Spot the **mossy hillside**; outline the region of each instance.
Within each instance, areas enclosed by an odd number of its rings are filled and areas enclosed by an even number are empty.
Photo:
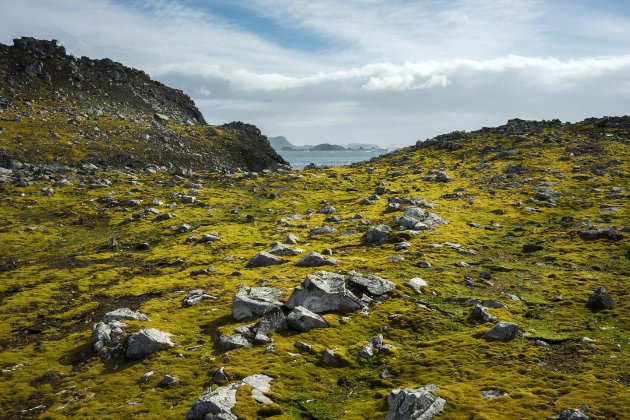
[[[577,236],[583,219],[602,226],[628,225],[627,198],[612,198],[610,187],[618,187],[628,195],[629,152],[626,133],[585,123],[550,129],[526,137],[481,133],[470,136],[461,150],[406,149],[366,164],[323,170],[261,175],[258,179],[199,172],[193,179],[203,185],[196,198],[204,205],[182,204],[170,194],[187,192],[184,179],[172,187],[166,174],[107,172],[90,176],[112,180],[110,188],[91,189],[80,174],[66,174],[73,185],[55,188],[54,196],[43,196],[40,189],[51,186],[52,180],[36,180],[33,185],[3,184],[0,212],[6,223],[1,229],[0,254],[17,261],[17,268],[1,273],[0,300],[3,381],[16,391],[0,396],[3,411],[10,417],[157,417],[182,417],[209,383],[215,370],[223,365],[233,381],[258,372],[274,377],[270,395],[276,405],[268,408],[253,401],[244,386],[233,412],[245,418],[275,416],[279,418],[382,418],[387,410],[385,397],[392,389],[436,383],[441,389],[435,393],[447,399],[444,418],[544,418],[588,403],[591,418],[622,418],[628,405],[628,273],[628,234],[618,241],[584,241]],[[372,314],[324,314],[331,327],[302,333],[292,331],[274,334],[275,354],[263,354],[264,346],[220,352],[213,341],[218,330],[225,333],[255,320],[232,321],[231,300],[239,284],[284,287],[289,292],[316,268],[298,268],[291,265],[300,257],[285,257],[289,263],[265,268],[245,269],[248,259],[290,233],[300,237],[304,252],[331,248],[338,264],[327,269],[378,274],[399,286],[386,301],[372,303]],[[122,358],[103,363],[89,348],[90,327],[107,311],[125,306],[145,312],[151,322],[131,322],[130,331],[151,327],[174,334],[175,347],[132,362]],[[365,221],[389,223],[400,213],[382,214],[388,196],[421,197],[438,205],[432,210],[450,223],[408,237],[413,246],[405,254],[395,250],[395,243],[364,244]],[[488,309],[501,320],[516,322],[524,334],[507,343],[486,341],[481,335],[489,326],[468,321],[471,307],[443,301],[451,296],[501,300],[509,309]],[[158,223],[147,219],[124,223],[127,217],[150,205],[153,198],[178,205],[158,208],[177,217]],[[617,301],[613,310],[592,313],[584,305],[591,291],[603,284]],[[397,350],[366,360],[357,356],[363,343],[379,332]],[[201,287],[216,298],[188,308],[181,307],[185,291]],[[543,202],[524,202],[541,188],[550,188],[559,193],[555,207]],[[342,223],[325,222],[326,215],[306,212],[320,207],[325,199],[336,207]],[[335,349],[344,361],[338,367],[322,366],[318,359],[325,348]],[[210,245],[186,243],[186,237],[215,231],[222,239]],[[123,202],[130,198],[142,198],[142,206],[131,208],[98,202],[106,194]],[[430,286],[419,296],[403,284],[412,277],[423,277]],[[429,169],[443,169],[453,180],[443,183],[423,180]],[[181,382],[171,390],[156,387],[163,374],[177,375]],[[374,205],[359,204],[379,186],[389,191]],[[308,237],[310,228],[327,225],[337,228],[336,234]],[[571,149],[596,142],[599,151],[569,157]],[[480,392],[499,388],[510,395],[486,401]],[[592,173],[593,166],[613,160],[622,161],[600,175]],[[317,354],[298,354],[294,341],[311,343]],[[528,173],[504,175],[509,163],[524,165]],[[460,254],[443,242],[458,243],[477,254]],[[523,254],[523,244],[542,244],[543,251]],[[500,157],[500,152],[485,152],[487,148],[520,150],[518,154]],[[298,212],[303,218],[283,225],[278,219]],[[152,369],[155,373],[147,384],[138,384],[139,376]],[[190,276],[192,270],[213,267],[208,276]],[[176,229],[185,222],[199,232],[181,233]],[[537,337],[553,343],[549,348],[532,345]],[[458,199],[439,198],[457,190],[463,193]],[[378,374],[386,367],[394,377],[382,380]],[[135,250],[140,241],[152,245],[148,251]],[[490,284],[479,278],[482,270],[491,274]],[[112,236],[120,243],[115,249],[106,245]],[[492,165],[479,171],[470,169],[484,162]],[[510,272],[492,271],[494,265],[508,267]],[[431,268],[416,267],[419,260],[430,262]],[[463,284],[465,275],[475,280],[472,287]],[[387,260],[396,254],[406,258],[396,263]],[[520,296],[520,301],[508,299],[504,293]]]

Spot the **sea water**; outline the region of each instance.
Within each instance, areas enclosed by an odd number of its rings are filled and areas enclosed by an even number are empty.
[[[365,161],[388,152],[387,150],[354,150],[332,151],[316,151],[306,150],[286,151],[282,150],[277,152],[295,169],[301,169],[311,163],[321,166],[337,166],[348,165],[356,162]]]

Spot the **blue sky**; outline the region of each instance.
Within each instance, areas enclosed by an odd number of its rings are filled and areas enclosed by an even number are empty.
[[[0,42],[9,43],[13,37],[25,35],[59,39],[75,56],[106,57],[147,71],[153,78],[188,92],[211,124],[239,120],[257,124],[268,136],[283,135],[296,144],[368,142],[385,146],[404,145],[448,131],[501,124],[509,118],[579,120],[591,116],[630,114],[630,1],[456,0],[411,1],[407,0],[53,0],[0,0]]]

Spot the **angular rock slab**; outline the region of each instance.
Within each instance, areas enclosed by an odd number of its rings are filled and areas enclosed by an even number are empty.
[[[241,285],[233,299],[232,310],[232,315],[234,319],[241,320],[249,317],[262,315],[265,310],[272,306],[281,306],[282,304],[279,300],[284,293],[283,289],[267,287],[251,287]]]
[[[327,328],[329,325],[324,319],[315,313],[301,306],[297,306],[287,317],[287,323],[292,328],[299,331],[306,332],[316,328]]]
[[[111,311],[105,314],[102,319],[104,323],[109,323],[113,321],[130,320],[149,321],[149,318],[145,315],[137,311],[133,311],[128,308],[121,308]]]
[[[135,333],[130,336],[127,343],[127,347],[126,356],[131,359],[135,359],[144,357],[157,351],[165,349],[174,346],[174,345],[170,338],[173,335],[163,332],[156,329],[150,328]]]
[[[367,232],[365,238],[365,242],[370,243],[381,243],[386,242],[391,232],[391,228],[386,225],[381,224],[376,226],[370,227]]]
[[[589,309],[594,310],[612,309],[614,305],[614,301],[613,299],[604,287],[598,287],[589,298],[586,305]]]
[[[333,258],[327,258],[320,254],[314,251],[313,251],[308,254],[295,263],[294,266],[299,267],[317,267],[327,265],[337,265],[337,260]]]
[[[494,326],[485,332],[484,335],[487,338],[495,340],[508,341],[515,337],[518,331],[518,327],[516,324],[508,322],[497,322]]]
[[[411,206],[404,209],[403,216],[396,219],[396,225],[397,225],[405,229],[414,230],[426,230],[442,224],[447,224],[447,221],[436,214],[428,212],[426,209]]]
[[[231,384],[226,386],[220,387],[213,391],[209,387],[205,390],[204,394],[195,401],[186,416],[186,420],[193,420],[209,418],[218,418],[224,420],[237,420],[237,417],[230,411],[236,403],[236,394],[241,384],[240,382]]]
[[[313,312],[318,313],[331,311],[340,312],[350,312],[368,306],[345,287],[345,277],[341,275],[324,271],[319,272],[307,275],[302,284],[295,288],[292,294],[285,304],[287,307],[292,309],[301,306]]]
[[[277,306],[270,306],[263,312],[255,337],[255,341],[265,343],[270,342],[269,334],[276,331],[282,331],[288,329],[287,320],[281,308]]]
[[[394,389],[387,398],[389,409],[384,420],[428,420],[443,411],[446,400],[436,396],[430,392],[438,389],[436,385],[430,384],[419,388],[409,389]]]
[[[380,296],[394,290],[397,286],[392,282],[384,279],[378,276],[372,275],[365,275],[352,271],[348,274],[349,278],[349,283],[354,286],[375,296]]]
[[[259,253],[250,260],[246,266],[246,268],[250,268],[265,267],[273,265],[281,264],[286,262],[286,260],[280,258],[267,252],[263,252],[265,251]]]

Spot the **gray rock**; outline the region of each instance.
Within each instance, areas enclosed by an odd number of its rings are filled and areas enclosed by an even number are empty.
[[[507,322],[497,322],[494,326],[485,332],[484,335],[487,338],[495,340],[507,341],[514,338],[518,331],[518,327],[516,324]]]
[[[484,322],[493,322],[493,323],[497,321],[497,318],[492,315],[486,311],[486,310],[483,306],[479,305],[475,305],[469,317],[470,319],[479,321]]]
[[[326,203],[328,204],[324,204],[317,212],[321,214],[331,214],[337,212],[337,209],[330,204]]]
[[[179,382],[179,378],[175,376],[169,375],[165,375],[164,378],[158,383],[158,387],[169,388],[176,386]]]
[[[190,291],[189,291],[183,301],[183,305],[187,307],[195,305],[199,303],[204,300],[209,299],[216,300],[216,297],[205,293],[203,289],[195,289]]]
[[[586,305],[589,309],[594,310],[612,309],[614,305],[614,301],[613,299],[604,287],[598,287],[592,294],[587,301]]]
[[[404,209],[403,216],[395,219],[395,224],[403,229],[416,230],[416,231],[429,229],[439,225],[448,223],[446,220],[435,214],[430,212],[423,208],[411,206]]]
[[[417,293],[421,294],[422,293],[422,289],[428,286],[427,282],[421,278],[417,277],[415,277],[406,282],[405,285],[409,287]]]
[[[294,266],[299,267],[316,267],[328,265],[336,265],[337,260],[333,258],[327,258],[320,254],[314,251],[312,251],[294,264]]]
[[[284,243],[287,244],[291,245],[292,244],[296,244],[299,242],[299,238],[297,236],[290,234],[288,234],[285,238]]]
[[[259,390],[261,392],[266,393],[270,391],[271,387],[271,381],[273,381],[272,377],[262,374],[255,374],[244,378],[242,381],[245,384],[249,385],[255,389]]]
[[[387,398],[389,409],[384,420],[427,420],[431,419],[438,414],[443,411],[446,401],[430,392],[438,389],[435,385],[431,384],[419,388],[409,389],[396,389],[391,392]]]
[[[159,215],[152,220],[154,222],[158,222],[162,221],[169,220],[175,217],[175,215],[171,213],[165,213]]]
[[[218,337],[218,344],[221,351],[226,351],[246,347],[251,347],[253,344],[247,337],[238,333],[233,334],[225,336]]]
[[[308,274],[302,284],[295,288],[292,294],[286,303],[287,307],[292,309],[298,306],[302,306],[311,311],[318,313],[330,311],[343,312],[349,312],[368,306],[345,287],[345,277],[341,275],[324,271]]]
[[[268,266],[285,263],[287,261],[271,254],[263,251],[259,253],[250,260],[246,266],[246,268],[266,267]]]
[[[140,383],[146,383],[148,382],[150,378],[154,373],[153,371],[148,371],[143,374],[138,381]]]
[[[304,353],[309,353],[313,354],[315,352],[314,351],[310,345],[306,343],[297,341],[299,342],[294,343],[294,346],[299,352]]]
[[[98,322],[100,323],[95,324],[92,331],[91,339],[91,343],[93,350],[98,351],[102,349],[111,342],[111,330],[110,326],[103,322]]]
[[[507,396],[509,394],[506,392],[501,390],[495,389],[489,389],[491,390],[486,390],[482,391],[482,394],[483,398],[488,399],[492,399],[503,396]]]
[[[287,320],[281,308],[277,306],[269,306],[263,313],[255,337],[255,341],[265,343],[270,341],[269,334],[276,331],[282,331],[288,329]]]
[[[335,354],[334,350],[330,349],[326,349],[323,354],[320,360],[321,363],[325,365],[331,365],[340,363],[338,358]]]
[[[372,275],[365,275],[352,271],[348,274],[349,278],[349,283],[353,286],[365,291],[374,296],[380,296],[394,290],[397,286],[392,282],[384,279],[378,276]]]
[[[242,383],[239,382],[220,387],[213,391],[209,387],[205,390],[204,394],[195,401],[186,416],[188,420],[216,419],[229,420],[237,420],[237,417],[230,411],[236,403],[236,394]]]
[[[310,230],[309,235],[312,236],[325,235],[329,235],[335,233],[337,230],[335,228],[328,226],[323,226],[321,227],[316,227]]]
[[[269,253],[274,255],[289,256],[294,256],[303,253],[303,250],[299,248],[294,248],[278,242],[273,242],[269,251]]]
[[[591,418],[582,411],[583,410],[578,409],[576,410],[568,409],[563,411],[558,415],[557,419],[560,420],[587,420]]]
[[[289,314],[286,319],[287,324],[293,329],[304,332],[317,328],[327,328],[328,324],[322,317],[302,306],[296,306]]]
[[[218,383],[228,381],[229,379],[224,367],[220,367],[215,373],[211,381],[213,383]]]
[[[383,224],[380,224],[369,228],[366,234],[365,238],[365,242],[370,243],[382,243],[386,242],[392,229],[388,226]]]
[[[267,287],[251,287],[241,285],[233,299],[232,308],[232,316],[237,320],[241,320],[249,317],[262,315],[270,306],[281,306],[282,304],[279,300],[284,293],[283,289]]]
[[[600,228],[585,230],[580,232],[579,235],[581,239],[589,241],[591,240],[604,239],[615,241],[622,239],[624,237],[620,233],[616,232],[614,228],[610,227],[603,227],[605,228]]]
[[[130,336],[127,343],[127,347],[126,356],[131,359],[135,359],[144,357],[157,351],[165,349],[174,346],[173,342],[171,340],[171,334],[160,331],[156,329],[150,328],[135,333]]]
[[[128,308],[121,308],[111,311],[105,314],[102,319],[104,323],[109,323],[113,321],[128,320],[149,321],[149,318],[145,315],[137,311],[133,311]]]

